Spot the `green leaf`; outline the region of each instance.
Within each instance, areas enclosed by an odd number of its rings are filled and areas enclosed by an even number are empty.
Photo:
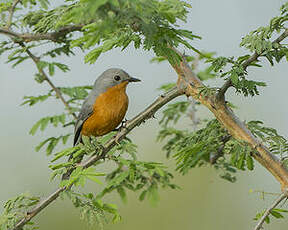
[[[123,181],[129,176],[129,171],[125,171],[121,173],[110,181],[109,182],[107,186],[107,188],[111,187],[112,186],[118,185]]]
[[[139,200],[142,201],[145,199],[147,192],[147,190],[143,190],[145,191],[142,191],[139,197]]]
[[[52,76],[54,75],[55,71],[54,64],[50,63],[49,64],[49,75]]]
[[[232,72],[230,76],[231,82],[232,80],[233,85],[237,85],[239,80],[238,77],[237,73],[233,72]]]
[[[40,126],[42,121],[40,119],[39,121],[35,123],[32,127],[29,132],[29,134],[34,135],[35,135],[35,134]]]
[[[103,182],[94,176],[88,175],[86,175],[87,178],[93,181],[98,184],[102,185],[103,183]]]
[[[117,191],[120,196],[123,203],[127,203],[127,196],[125,191],[123,187],[117,187]]]
[[[68,148],[55,154],[55,157],[50,161],[53,162],[54,162],[64,156],[69,156],[78,151],[82,149],[78,146],[76,146],[74,147]]]
[[[254,162],[252,158],[248,153],[246,156],[246,161],[247,167],[249,170],[253,170],[254,168]]]

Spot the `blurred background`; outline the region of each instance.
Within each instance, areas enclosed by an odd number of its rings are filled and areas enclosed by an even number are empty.
[[[160,190],[161,200],[154,208],[147,201],[141,202],[137,199],[139,194],[129,193],[127,205],[122,203],[116,193],[108,197],[108,201],[116,203],[123,218],[121,222],[104,226],[106,230],[137,229],[162,229],[171,230],[177,228],[184,230],[193,229],[212,230],[234,229],[232,230],[252,229],[256,222],[252,220],[257,211],[261,211],[277,197],[267,195],[263,201],[258,193],[250,193],[250,189],[269,192],[279,192],[279,185],[270,174],[257,164],[256,170],[252,173],[246,172],[237,175],[238,180],[235,185],[220,179],[212,168],[193,169],[185,177],[175,172],[175,182],[182,190]],[[57,188],[57,183],[49,181],[51,171],[48,167],[49,159],[43,151],[35,152],[34,147],[47,136],[57,134],[57,130],[52,128],[33,136],[28,134],[31,127],[42,116],[60,113],[64,106],[57,100],[32,107],[20,106],[23,96],[38,95],[45,93],[48,88],[46,84],[39,85],[34,80],[35,66],[30,60],[12,70],[11,65],[5,63],[5,56],[0,56],[0,95],[1,101],[0,118],[0,147],[1,151],[0,170],[0,212],[6,200],[23,192],[28,191],[35,195],[46,196]],[[238,46],[242,37],[257,27],[267,25],[271,18],[279,14],[279,8],[286,1],[276,0],[223,0],[219,1],[203,0],[193,0],[188,22],[183,27],[192,31],[204,39],[192,42],[199,50],[214,51],[220,56],[239,56],[249,52]],[[60,60],[71,67],[71,71],[65,74],[58,71],[52,79],[57,86],[91,85],[97,76],[110,67],[119,67],[124,69],[131,75],[142,79],[142,83],[129,86],[130,106],[126,117],[130,119],[153,101],[161,93],[156,89],[162,84],[175,81],[176,75],[167,63],[155,64],[149,62],[154,54],[129,48],[124,52],[117,50],[102,55],[94,65],[84,64],[82,52],[76,51],[77,55],[71,58],[64,58]],[[234,95],[234,91],[230,89],[227,98],[239,107],[236,112],[242,120],[263,120],[267,126],[275,127],[281,135],[288,137],[288,110],[287,101],[288,67],[285,61],[272,67],[264,60],[264,68],[249,68],[247,77],[267,82],[268,87],[261,89],[261,95],[253,98]],[[69,201],[59,199],[34,219],[39,225],[41,230],[59,229],[82,230],[89,228],[79,218],[79,214]],[[161,149],[161,143],[155,142],[158,130],[158,120],[154,119],[137,128],[129,136],[139,145],[138,158],[144,160],[164,162],[172,172],[176,169],[173,159],[166,159]],[[287,230],[287,217],[283,220],[273,220],[271,225],[265,225],[265,229]],[[196,114],[200,117],[213,117],[204,107]],[[98,191],[97,185],[88,185],[90,191]],[[215,85],[211,80],[208,85]],[[223,83],[217,80],[216,85]],[[93,229],[99,229],[96,225]],[[156,117],[160,117],[159,112]]]

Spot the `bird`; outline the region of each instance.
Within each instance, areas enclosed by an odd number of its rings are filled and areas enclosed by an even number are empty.
[[[117,127],[123,120],[127,111],[129,100],[126,91],[127,85],[132,82],[138,82],[142,80],[130,76],[128,73],[121,69],[117,68],[110,68],[103,72],[96,80],[92,89],[83,103],[77,118],[74,131],[74,141],[73,145],[75,146],[81,142],[82,136],[102,136],[116,129]]]

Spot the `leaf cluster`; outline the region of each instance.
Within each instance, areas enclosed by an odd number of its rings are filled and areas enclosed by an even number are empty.
[[[268,127],[265,127],[263,122],[261,121],[251,121],[247,123],[247,126],[253,134],[254,135],[260,139],[260,140],[270,149],[268,150],[274,154],[280,155],[280,158],[286,166],[287,168],[288,164],[287,163],[288,143],[287,139],[281,135],[279,135],[276,129]]]
[[[162,128],[159,133],[157,139],[160,141],[165,141],[163,148],[169,158],[171,154],[176,161],[176,169],[183,174],[186,174],[192,168],[211,165],[220,172],[220,177],[229,181],[234,182],[236,179],[233,174],[238,170],[254,170],[254,163],[252,157],[254,151],[246,142],[242,142],[231,137],[227,131],[220,124],[216,119],[210,120],[204,127],[192,132],[187,129],[181,130],[176,128],[175,125],[179,119],[187,114],[187,107],[183,108],[181,105],[188,105],[183,102],[177,102],[169,105],[163,112],[163,116],[159,123],[161,124]]]
[[[259,92],[258,87],[263,87],[267,85],[265,84],[267,83],[258,81],[250,80],[246,79],[247,72],[246,72],[244,64],[250,57],[250,55],[243,55],[245,56],[241,56],[235,60],[234,56],[229,58],[223,57],[219,57],[208,60],[208,62],[211,62],[211,69],[216,73],[220,73],[219,77],[223,78],[226,77],[226,81],[229,77],[232,83],[234,88],[236,89],[236,93],[241,93],[245,96],[252,96],[259,95]],[[261,65],[257,64],[258,60],[249,64],[252,66],[261,67]],[[229,68],[230,66],[230,70],[224,71],[223,71],[225,68]]]
[[[261,27],[253,31],[242,39],[240,46],[244,47],[254,53],[253,55],[247,55],[241,56],[237,58],[231,57],[216,57],[218,58],[211,57],[206,60],[211,63],[211,68],[218,76],[222,77],[226,77],[226,80],[230,79],[234,88],[235,88],[237,93],[241,93],[245,96],[252,96],[259,95],[259,91],[258,88],[261,87],[266,86],[265,82],[254,81],[246,79],[247,75],[246,68],[250,66],[261,67],[259,57],[263,57],[267,59],[271,65],[274,65],[275,60],[278,64],[285,56],[288,61],[288,49],[286,45],[282,44],[277,41],[272,41],[272,37],[276,34],[281,32],[286,34],[287,30],[285,26],[288,20],[287,5],[286,2],[281,8],[281,12],[280,16],[275,17],[271,20],[269,25],[265,27]],[[252,58],[257,54],[257,58]]]
[[[275,208],[273,209],[269,212],[271,215],[273,217],[277,219],[283,218],[285,217],[281,214],[288,213],[288,210]],[[256,214],[256,215],[253,220],[257,220],[261,219],[264,214],[266,210],[264,210],[261,212]],[[271,221],[270,218],[271,220],[270,216],[266,216],[264,220],[268,225]]]
[[[70,191],[65,191],[64,195],[61,196],[64,197],[68,197],[71,201],[75,207],[79,209],[81,218],[86,224],[90,226],[94,226],[95,224],[99,225],[102,230],[103,228],[103,224],[108,222],[108,218],[111,216],[113,224],[114,223],[122,219],[115,204],[108,203],[104,203],[101,199],[96,198],[96,196],[91,193],[85,194],[77,193],[73,191],[69,190]]]
[[[27,210],[28,209],[36,205],[40,200],[40,198],[35,196],[31,196],[30,194],[20,194],[20,195],[7,201],[4,206],[4,210],[1,216],[0,217],[0,228],[1,230],[5,230],[12,229],[18,221],[24,217]],[[33,222],[30,221],[27,225],[23,227],[23,230],[30,230],[37,229]]]
[[[75,0],[50,10],[46,6],[37,11],[32,11],[26,15],[21,20],[23,26],[36,33],[45,33],[53,31],[72,25],[83,25],[83,35],[71,41],[72,46],[76,46],[82,49],[88,49],[93,48],[86,56],[85,61],[91,63],[95,62],[101,53],[107,52],[113,48],[118,47],[125,49],[131,42],[136,49],[141,47],[145,50],[153,50],[157,56],[166,56],[170,62],[174,63],[180,60],[180,56],[168,47],[176,47],[181,44],[190,49],[197,51],[188,41],[200,37],[187,30],[178,28],[178,20],[185,21],[188,13],[187,8],[191,7],[187,2],[178,0],[167,0],[163,1],[151,0],[121,0],[123,1],[108,0],[98,1],[96,4],[94,0],[77,1]],[[65,33],[59,33],[58,37],[53,38],[56,42],[66,44],[62,50],[66,55],[72,53],[69,40]],[[55,55],[53,52],[49,54]]]
[[[115,160],[118,166],[115,170],[108,174],[106,178],[107,186],[103,190],[98,196],[100,198],[106,194],[112,191],[116,190],[120,196],[123,202],[126,202],[127,200],[126,190],[137,191],[141,191],[139,198],[140,202],[146,198],[154,205],[159,199],[158,188],[160,187],[164,188],[168,187],[174,189],[178,187],[170,182],[173,177],[173,175],[167,171],[165,166],[161,163],[151,162],[145,162],[134,160],[125,159],[121,157],[117,157]]]

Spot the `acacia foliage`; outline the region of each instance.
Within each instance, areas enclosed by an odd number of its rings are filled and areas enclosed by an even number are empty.
[[[247,75],[247,67],[261,67],[260,59],[267,59],[271,65],[288,57],[287,45],[276,42],[271,39],[276,35],[287,30],[286,25],[288,18],[288,2],[281,7],[280,15],[272,19],[267,26],[256,29],[243,38],[240,45],[260,57],[249,64],[250,54],[239,57],[217,57],[212,52],[201,52],[191,44],[191,40],[201,38],[192,32],[179,27],[179,21],[185,22],[191,6],[184,1],[174,0],[67,0],[55,7],[51,7],[48,0],[20,0],[10,21],[11,10],[16,0],[7,0],[0,3],[0,30],[5,29],[17,33],[0,42],[0,55],[6,54],[7,61],[13,68],[30,59],[29,52],[37,52],[35,81],[42,84],[48,81],[43,72],[53,79],[58,71],[69,72],[69,66],[61,62],[61,57],[73,55],[76,48],[86,51],[85,61],[90,64],[95,62],[101,54],[118,47],[123,50],[132,45],[135,49],[152,50],[156,56],[152,61],[162,61],[167,60],[173,65],[182,59],[171,47],[181,47],[195,51],[195,55],[185,57],[201,81],[218,78],[231,81],[236,93],[246,96],[255,96],[259,94],[259,87],[266,86],[265,82],[259,82],[249,79]],[[101,226],[110,215],[113,222],[121,218],[116,205],[105,202],[105,195],[115,191],[119,194],[123,202],[127,202],[127,190],[137,192],[140,201],[147,199],[154,204],[159,198],[159,187],[176,189],[179,187],[172,182],[173,176],[162,163],[138,161],[137,156],[137,146],[129,139],[123,140],[107,154],[106,158],[98,161],[90,168],[76,167],[79,159],[101,154],[102,147],[115,133],[111,133],[101,138],[84,138],[82,145],[61,150],[61,144],[66,145],[71,135],[68,128],[74,125],[72,114],[79,111],[80,106],[92,86],[56,87],[66,100],[69,109],[60,114],[53,114],[39,119],[30,130],[31,135],[45,131],[48,126],[55,127],[60,135],[47,137],[36,146],[36,152],[45,148],[47,155],[54,154],[49,167],[53,170],[51,178],[60,178],[67,170],[74,169],[69,179],[61,182],[59,186],[67,186],[84,187],[88,179],[96,183],[102,188],[98,194],[76,192],[72,189],[63,193],[63,197],[68,197],[79,210],[87,223],[92,223],[96,220]],[[252,156],[256,151],[243,142],[233,138],[217,120],[201,118],[193,121],[194,129],[181,129],[176,125],[187,116],[195,115],[195,109],[201,105],[195,101],[182,100],[168,105],[159,121],[161,128],[157,140],[164,142],[163,149],[169,157],[174,157],[176,164],[176,170],[185,175],[194,167],[212,166],[219,172],[220,177],[231,182],[236,182],[236,171],[254,170],[254,162]],[[274,154],[279,155],[284,164],[288,166],[287,155],[288,147],[287,140],[274,129],[265,127],[262,121],[249,121],[246,125],[254,135],[262,140]],[[21,195],[6,202],[4,213],[0,219],[0,229],[10,229],[18,221],[25,216],[25,210],[38,203],[40,199],[29,195]],[[22,105],[36,106],[60,95],[52,89],[40,95],[29,95],[24,97]],[[109,161],[115,162],[115,167],[107,172],[98,171],[96,167]],[[215,95],[219,89],[215,87],[204,87],[200,91],[201,96]],[[163,90],[168,90],[176,84],[173,83],[159,87]],[[23,229],[35,229],[34,223],[30,222]],[[199,70],[198,62],[203,62],[206,68]],[[274,216],[279,217],[281,211],[274,210]],[[67,163],[67,156],[73,156]],[[262,217],[260,212],[255,219]],[[233,110],[232,103],[227,102]],[[57,153],[56,148],[60,149]]]

